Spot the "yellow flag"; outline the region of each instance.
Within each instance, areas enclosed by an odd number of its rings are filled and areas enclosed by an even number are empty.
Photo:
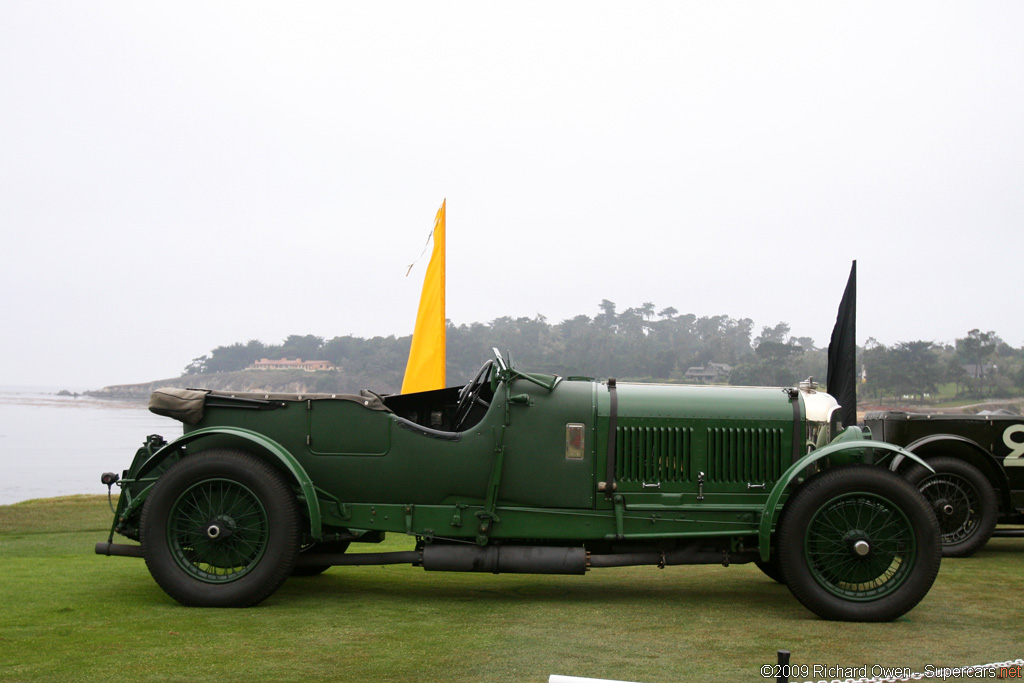
[[[444,201],[436,214],[433,232],[434,247],[426,272],[408,361],[402,388],[402,394],[445,388],[446,348],[445,276],[445,205]]]

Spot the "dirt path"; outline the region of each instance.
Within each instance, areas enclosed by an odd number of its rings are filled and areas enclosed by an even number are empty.
[[[981,408],[989,406],[1004,406],[1018,404],[1024,404],[1024,399],[1019,398],[1001,399],[994,399],[980,403],[970,404],[958,407],[959,410],[977,408]]]
[[[865,413],[873,411],[883,411],[892,410],[921,413],[944,414],[956,414],[977,412],[981,410],[996,410],[1002,408],[1007,408],[1018,413],[1024,413],[1024,397],[1001,399],[992,399],[981,402],[952,407],[935,406],[924,404],[893,405],[889,404],[874,404],[858,406],[858,420],[862,420]]]

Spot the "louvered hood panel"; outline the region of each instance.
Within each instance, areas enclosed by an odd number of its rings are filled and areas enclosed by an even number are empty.
[[[708,428],[707,433],[707,482],[739,483],[744,482],[768,482],[777,480],[793,457],[790,452],[785,452],[783,445],[784,431],[779,428]]]
[[[617,467],[616,479],[625,482],[688,482],[691,477],[691,457],[692,429],[680,427],[657,427],[623,426],[616,429]]]
[[[618,398],[618,415],[620,419],[641,418],[667,418],[675,420],[713,420],[717,421],[739,419],[748,422],[778,421],[789,424],[793,418],[792,404],[785,389],[779,388],[641,384],[619,382],[617,386]],[[598,416],[607,418],[609,410],[608,392],[604,384],[598,384]]]
[[[620,491],[653,495],[694,490],[708,494],[756,491],[777,480],[794,459],[794,439],[802,443],[804,430],[802,398],[780,388],[746,388],[668,385],[642,385],[619,383],[615,441],[615,476]],[[607,429],[609,404],[605,385],[596,384],[598,430]]]

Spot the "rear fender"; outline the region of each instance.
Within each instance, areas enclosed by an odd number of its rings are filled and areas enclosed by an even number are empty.
[[[768,562],[770,553],[770,543],[772,527],[779,511],[779,501],[789,486],[794,481],[810,466],[826,458],[831,458],[841,464],[852,462],[860,462],[871,464],[873,451],[887,451],[885,455],[896,454],[908,458],[934,472],[932,468],[919,456],[901,447],[886,443],[866,440],[857,427],[851,427],[829,445],[809,453],[789,467],[775,484],[763,509],[759,526],[759,553],[762,560]]]
[[[1009,479],[998,458],[983,446],[971,439],[962,436],[950,434],[933,434],[920,438],[904,447],[906,450],[926,458],[938,455],[948,455],[965,461],[977,468],[989,479],[1001,500],[1001,509],[1012,510]],[[905,460],[902,455],[896,455],[889,468],[895,472]]]
[[[308,512],[310,523],[310,533],[313,539],[318,540],[322,538],[321,512],[315,489],[310,478],[296,458],[277,442],[257,432],[237,427],[208,427],[192,431],[163,447],[142,463],[132,477],[137,480],[143,478],[169,456],[179,451],[185,445],[200,442],[211,437],[230,437],[240,447],[258,456],[274,461],[286,470],[300,489]],[[139,495],[128,509],[121,514],[127,515],[144,501],[146,495]]]

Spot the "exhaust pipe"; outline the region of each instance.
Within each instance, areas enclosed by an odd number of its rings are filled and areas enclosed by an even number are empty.
[[[140,558],[144,557],[141,546],[137,545],[118,544],[107,542],[97,542],[95,548],[95,553],[100,555],[113,556],[136,557]]]
[[[550,574],[585,574],[587,570],[587,554],[583,547],[509,546],[491,546],[481,547],[457,545],[428,545],[423,548],[422,566],[425,570],[432,571]]]
[[[327,554],[307,553],[300,554],[296,562],[296,566],[317,566],[321,565],[332,566],[355,566],[401,564],[418,564],[420,557],[420,553],[416,551],[399,551],[397,552],[373,553],[331,553]]]

